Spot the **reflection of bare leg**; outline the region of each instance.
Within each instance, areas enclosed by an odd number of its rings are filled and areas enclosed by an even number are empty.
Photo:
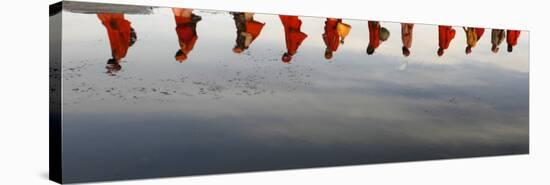
[[[192,9],[180,8],[172,8],[172,10],[175,16],[190,17],[191,17],[193,9],[192,11]]]
[[[244,13],[245,17],[245,20],[249,21],[253,19],[254,13]]]

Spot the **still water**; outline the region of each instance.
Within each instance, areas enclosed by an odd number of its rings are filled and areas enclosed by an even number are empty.
[[[201,10],[67,3],[63,12],[63,64],[62,68],[63,118],[63,173],[66,182],[74,182],[172,176],[392,162],[517,154],[529,153],[529,31],[464,28],[460,26],[444,27],[423,24],[403,25],[399,23],[286,16]],[[497,50],[491,46],[492,36],[501,42]],[[348,25],[346,30],[337,29],[337,25]],[[512,42],[512,51],[508,52],[508,41]]]

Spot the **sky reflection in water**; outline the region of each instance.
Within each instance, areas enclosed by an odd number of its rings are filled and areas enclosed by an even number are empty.
[[[307,35],[287,65],[281,58],[287,50],[283,25],[278,15],[254,14],[254,20],[265,25],[246,50],[235,52],[237,30],[233,16],[227,12],[194,10],[194,14],[201,17],[196,24],[197,37],[192,50],[186,51],[180,47],[173,10],[169,8],[152,8],[149,14],[125,14],[124,19],[130,22],[137,38],[124,57],[117,58],[112,52],[105,27],[97,14],[63,11],[63,89],[64,173],[68,181],[106,180],[279,169],[324,166],[528,153],[529,73],[529,33],[523,30],[512,53],[507,53],[505,37],[498,53],[491,52],[491,29],[487,29],[469,55],[465,54],[467,39],[462,27],[455,26],[456,34],[443,56],[438,58],[438,26],[415,24],[410,56],[404,57],[402,53],[401,23],[380,22],[390,33],[388,40],[382,43],[371,56],[366,53],[369,37],[368,21],[341,20],[352,27],[344,43],[340,44],[329,61],[325,55],[326,46],[323,37],[326,18],[298,17],[303,22],[299,30]],[[121,69],[107,73],[106,65],[113,57]],[[175,57],[180,48],[187,55],[185,60]],[[75,10],[80,4],[73,4]]]

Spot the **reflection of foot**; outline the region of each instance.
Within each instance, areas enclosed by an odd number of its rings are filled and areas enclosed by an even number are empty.
[[[137,35],[134,29],[132,28],[130,28],[131,33],[130,34],[130,41],[129,46],[131,47],[137,40]]]
[[[192,22],[197,22],[201,20],[203,18],[200,16],[198,16],[194,14],[192,14],[192,18],[191,16]]]
[[[111,76],[114,76],[119,70],[120,72],[121,66],[116,59],[112,58],[108,60],[107,63],[106,67],[107,71],[106,73]]]

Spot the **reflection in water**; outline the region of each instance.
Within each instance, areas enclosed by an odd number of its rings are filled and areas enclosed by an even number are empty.
[[[404,56],[407,57],[410,55],[410,49],[412,45],[413,35],[412,37],[413,33],[414,24],[406,23],[401,23],[401,27],[402,39],[403,44],[402,51]]]
[[[498,53],[499,49],[499,45],[501,44],[504,39],[505,35],[505,33],[503,29],[492,29],[491,34],[491,42],[492,46],[491,47],[491,51],[494,53]]]
[[[381,42],[385,41],[389,38],[390,34],[387,28],[381,26],[379,22],[377,21],[368,21],[369,35],[369,43],[367,49],[367,53],[368,55],[372,55],[376,49],[380,46]]]
[[[107,29],[113,56],[107,63],[108,74],[113,74],[121,69],[120,60],[125,57],[128,50],[137,39],[134,29],[130,26],[130,22],[124,18],[124,14],[118,13],[97,13],[98,16]],[[198,38],[197,33],[197,24],[202,18],[192,13],[193,9],[177,8],[172,8],[176,24],[176,30],[180,47],[175,56],[176,61],[182,62],[186,60],[189,54],[192,50]],[[235,44],[232,50],[234,53],[239,54],[248,49],[252,43],[260,34],[265,24],[254,19],[254,13],[236,12],[231,12],[236,28],[236,35]],[[281,60],[285,63],[289,63],[303,41],[307,38],[307,34],[301,31],[302,22],[297,16],[279,15],[284,28],[285,40],[287,51],[283,55]],[[324,55],[325,59],[330,60],[340,45],[344,43],[344,39],[349,33],[351,29],[350,25],[342,22],[342,19],[332,18],[326,18],[324,29],[322,38],[326,47]],[[388,40],[390,33],[388,29],[381,26],[378,21],[368,21],[369,39],[367,50],[367,55],[372,55],[382,42]],[[498,53],[500,45],[506,35],[508,53],[512,52],[513,48],[516,44],[520,34],[520,30],[507,30],[505,35],[504,29],[492,29],[491,34],[491,52]],[[451,26],[438,25],[439,43],[439,47],[437,51],[437,56],[442,56],[448,48],[456,33],[455,29]],[[462,27],[466,35],[466,45],[465,54],[470,54],[484,34],[485,28],[467,27]],[[414,24],[408,23],[401,23],[402,55],[407,58],[410,54],[410,50],[413,40],[413,32]]]
[[[325,53],[324,55],[327,60],[331,59],[333,55],[333,53],[337,50],[339,45],[344,43],[344,39],[349,33],[351,29],[351,26],[342,22],[342,19],[328,18],[327,18],[325,22],[324,32],[322,35],[323,40],[326,46]]]
[[[520,31],[518,30],[507,30],[507,42],[508,46],[507,48],[508,52],[512,52],[515,45],[517,45],[517,42],[520,35]]]
[[[192,51],[195,44],[198,38],[196,30],[197,24],[201,19],[201,17],[196,15],[192,13],[193,9],[177,8],[172,8],[176,24],[176,32],[178,36],[179,46],[180,44],[180,49],[176,53],[175,57],[176,61],[180,62],[180,63],[186,60],[188,56],[188,54]]]
[[[124,18],[124,14],[120,13],[98,13],[97,15],[100,20],[107,30],[110,46],[111,48],[112,58],[108,60],[107,65],[108,74],[113,74],[121,69],[120,60],[126,56],[129,48],[136,42],[137,38],[136,34],[129,21]]]
[[[303,33],[301,30],[302,22],[297,16],[279,15],[279,17],[283,25],[285,34],[285,40],[287,51],[287,52],[283,54],[282,59],[283,63],[290,63],[290,62],[292,58],[296,53],[298,48],[301,44],[307,37],[307,34]]]
[[[476,47],[477,43],[481,38],[483,36],[485,29],[483,28],[465,27],[463,27],[464,30],[466,34],[467,40],[467,45],[465,51],[466,54],[470,54],[472,52],[472,48]]]
[[[451,42],[454,39],[456,32],[451,26],[446,26],[440,25],[438,26],[439,40],[439,48],[437,52],[438,57],[439,56],[442,56],[444,53],[446,49],[448,49]]]
[[[339,19],[328,18],[325,22],[324,32],[322,36],[323,40],[326,45],[325,53],[324,55],[327,60],[332,58],[333,54],[337,49],[340,43],[340,37],[337,31],[337,25],[343,20]]]
[[[233,52],[239,54],[248,49],[252,42],[260,35],[261,31],[265,24],[254,20],[254,13],[233,12],[232,14],[235,22],[236,29],[237,29],[235,45],[233,48]]]
[[[455,36],[458,26],[433,25],[277,15],[202,10],[181,8],[121,7],[112,8],[106,5],[94,11],[93,4],[71,2],[75,7],[63,11],[63,45],[61,73],[63,102],[64,173],[67,182],[252,171],[309,167],[516,154],[529,153],[529,33],[510,30],[493,29],[490,36],[481,37],[481,28],[465,28],[467,36]],[[513,53],[498,51],[505,39]],[[108,65],[109,75],[104,75],[106,56],[111,56]],[[472,54],[464,55],[464,42],[473,50]],[[133,27],[139,34],[139,42],[136,37]],[[372,55],[365,54],[365,47]],[[390,31],[398,35],[390,37]],[[87,7],[81,12],[78,7]]]

